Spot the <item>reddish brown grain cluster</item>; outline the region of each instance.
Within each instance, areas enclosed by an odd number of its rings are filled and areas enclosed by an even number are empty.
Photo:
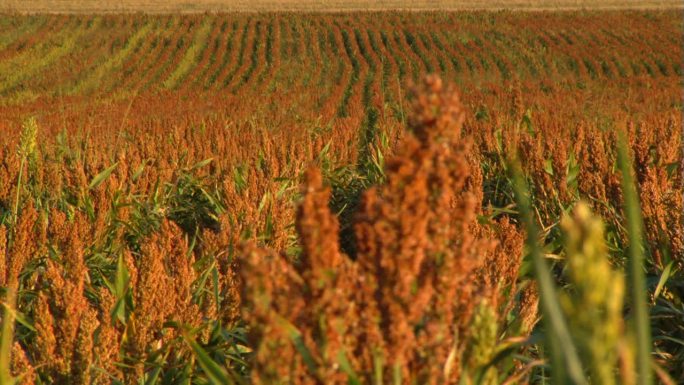
[[[136,261],[128,251],[123,258],[127,265],[135,308],[125,325],[119,324],[112,313],[117,300],[109,290],[102,288],[96,293],[87,293],[86,286],[91,278],[84,257],[93,240],[85,219],[78,216],[71,221],[61,212],[53,211],[48,218],[39,218],[32,206],[24,208],[8,255],[14,256],[6,272],[6,278],[16,286],[19,263],[27,264],[32,256],[47,252],[53,255],[47,262],[42,273],[33,271],[23,284],[38,292],[38,298],[30,305],[34,307],[35,335],[32,345],[23,347],[17,343],[13,348],[13,366],[18,374],[27,374],[24,383],[32,383],[36,369],[40,370],[43,378],[56,383],[88,384],[111,382],[111,376],[133,382],[142,376],[145,370],[143,364],[153,352],[164,344],[173,345],[178,333],[164,327],[164,322],[174,320],[185,325],[196,326],[203,315],[192,301],[190,288],[195,278],[190,252],[180,230],[173,223],[163,222],[161,231],[145,243]],[[118,363],[127,363],[123,369]],[[17,258],[26,254],[26,259]]]
[[[487,228],[476,223],[479,206],[476,192],[481,189],[481,180],[473,176],[467,155],[471,143],[462,138],[463,108],[456,92],[444,86],[438,77],[429,77],[415,90],[411,128],[396,156],[387,163],[385,184],[365,192],[356,216],[355,233],[357,254],[355,261],[339,250],[338,221],[328,208],[329,188],[324,187],[320,172],[314,169],[308,171],[297,221],[297,227],[303,249],[301,259],[291,263],[273,252],[249,249],[245,274],[244,300],[249,302],[244,315],[252,326],[260,384],[293,374],[299,378],[292,383],[346,383],[346,376],[340,369],[343,358],[367,381],[371,381],[378,360],[384,363],[385,376],[401,373],[404,383],[457,383],[473,342],[468,325],[477,306],[490,306],[496,313],[494,329],[501,320],[500,293],[513,288],[517,279],[522,243],[520,232],[506,222]],[[290,342],[292,327],[300,331],[303,343],[310,349],[316,370],[311,372],[305,364],[306,360]],[[301,372],[289,371],[294,361]]]

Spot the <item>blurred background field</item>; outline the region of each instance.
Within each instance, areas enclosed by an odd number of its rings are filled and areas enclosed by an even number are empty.
[[[423,10],[497,10],[501,9],[516,10],[529,10],[594,9],[626,9],[683,8],[682,2],[675,0],[647,0],[643,1],[629,0],[498,0],[491,1],[483,0],[412,0],[382,0],[372,1],[350,0],[202,0],[195,1],[175,0],[166,1],[154,0],[106,0],[100,1],[88,0],[4,0],[0,10],[26,12],[120,12],[124,11],[161,12],[172,12],[239,11],[243,12],[276,11],[303,11],[326,12],[334,11]]]

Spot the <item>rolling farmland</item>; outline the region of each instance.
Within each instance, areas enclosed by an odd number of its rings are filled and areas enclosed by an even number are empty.
[[[682,12],[655,10],[507,12],[463,11],[315,13],[275,12],[192,14],[0,14],[0,282],[5,300],[0,357],[0,383],[18,375],[25,384],[190,384],[419,384],[580,383],[614,383],[683,382],[684,157],[682,151]]]

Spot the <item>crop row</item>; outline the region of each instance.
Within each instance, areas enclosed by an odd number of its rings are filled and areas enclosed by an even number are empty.
[[[112,91],[122,94],[138,91],[181,88],[190,91],[207,89],[236,93],[259,84],[272,90],[280,77],[288,79],[285,88],[308,86],[311,76],[324,89],[344,84],[341,96],[334,92],[339,117],[347,114],[350,95],[355,94],[357,80],[362,87],[378,82],[384,85],[416,78],[423,73],[438,73],[461,84],[514,80],[541,79],[581,87],[594,80],[614,80],[642,76],[658,77],[679,76],[682,72],[678,45],[675,38],[677,25],[661,14],[640,16],[638,28],[616,31],[606,28],[605,23],[622,24],[637,16],[606,14],[606,21],[595,15],[584,17],[582,30],[572,29],[573,17],[500,15],[424,15],[420,25],[400,14],[378,17],[367,15],[288,18],[282,15],[240,17],[232,15],[173,17],[169,16],[101,17],[73,16],[30,16],[15,18],[16,27],[0,32],[0,67],[5,75],[0,81],[0,94],[6,100],[19,102],[31,95],[102,95]],[[381,99],[394,100],[398,95],[385,89]]]

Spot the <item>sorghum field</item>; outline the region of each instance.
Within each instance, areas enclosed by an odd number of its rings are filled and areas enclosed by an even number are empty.
[[[0,346],[0,384],[484,384],[684,384],[684,211],[682,107],[683,18],[680,10],[613,11],[268,13],[47,15],[0,14],[0,282],[3,304]]]

